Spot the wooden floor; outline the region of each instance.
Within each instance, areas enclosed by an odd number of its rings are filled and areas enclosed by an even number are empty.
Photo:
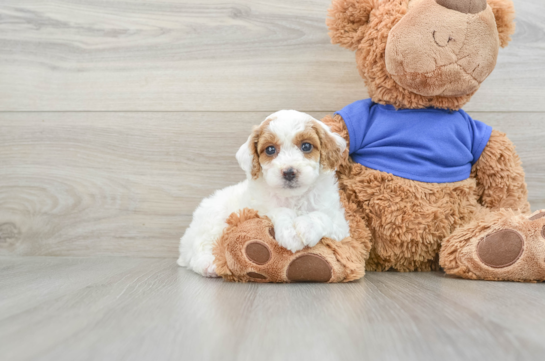
[[[449,278],[441,273],[369,273],[363,280],[348,284],[291,284],[285,285],[233,284],[214,279],[206,279],[176,266],[173,259],[109,258],[0,258],[0,358],[7,361],[32,360],[70,361],[77,360],[338,360],[480,360],[545,360],[545,287],[541,284],[529,284],[471,281]]]

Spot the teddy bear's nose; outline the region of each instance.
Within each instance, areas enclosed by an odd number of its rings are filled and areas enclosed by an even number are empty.
[[[437,3],[442,6],[452,10],[467,14],[475,14],[480,12],[486,9],[487,5],[486,0],[436,0]]]

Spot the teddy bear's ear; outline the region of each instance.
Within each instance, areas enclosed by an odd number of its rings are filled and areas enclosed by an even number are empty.
[[[351,50],[356,50],[364,35],[365,27],[368,23],[370,14],[374,6],[375,0],[333,0],[333,1],[328,13],[329,16],[326,23],[330,31],[330,35],[333,44],[338,44]]]
[[[515,12],[513,2],[510,0],[487,0],[488,5],[490,6],[494,14],[498,30],[500,42],[501,47],[506,47],[511,40],[511,36],[515,31],[515,24],[514,20],[515,16]]]

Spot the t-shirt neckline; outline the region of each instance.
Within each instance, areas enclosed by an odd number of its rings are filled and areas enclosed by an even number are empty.
[[[401,112],[444,112],[451,113],[455,112],[448,109],[431,107],[418,109],[410,109],[406,108],[400,109],[396,109],[393,105],[387,104],[388,105],[383,104],[375,103],[373,104],[377,105],[383,109],[388,111]]]

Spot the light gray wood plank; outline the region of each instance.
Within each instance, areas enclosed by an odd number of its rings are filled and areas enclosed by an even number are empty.
[[[219,113],[45,113],[0,113],[2,128],[0,135],[0,204],[1,253],[48,255],[118,254],[123,255],[176,256],[178,240],[189,221],[193,211],[202,198],[217,189],[241,180],[245,177],[234,159],[234,153],[250,133],[252,125],[261,122],[267,114],[240,113],[227,115]]]
[[[330,43],[325,23],[330,0],[307,0],[294,2],[290,0],[261,1],[243,0],[128,0],[124,1],[76,0],[3,0],[0,7],[0,110],[119,111],[147,110],[160,111],[270,111],[291,108],[300,110],[335,111],[356,100],[366,98],[366,91],[357,71],[353,53]],[[541,0],[515,0],[518,29],[511,46],[501,51],[497,68],[466,109],[477,111],[545,111],[545,23],[545,3]]]
[[[0,273],[9,275],[0,279],[0,356],[9,361],[38,360],[217,360],[429,360],[539,360],[545,357],[543,338],[545,331],[543,302],[545,290],[542,284],[530,284],[472,281],[450,278],[441,273],[368,273],[364,279],[354,283],[330,285],[314,284],[270,285],[225,283],[220,280],[206,279],[176,266],[173,259],[81,258],[13,258],[0,258]]]
[[[240,181],[244,176],[233,155],[250,133],[251,127],[264,119],[269,113],[0,113],[0,205],[0,255],[40,255],[71,256],[112,255],[154,257],[176,257],[179,238],[191,220],[192,212],[201,200],[216,190]],[[517,146],[526,168],[531,201],[534,209],[545,208],[545,166],[544,161],[545,113],[470,113],[474,117],[508,133]],[[326,113],[312,113],[319,118]]]

